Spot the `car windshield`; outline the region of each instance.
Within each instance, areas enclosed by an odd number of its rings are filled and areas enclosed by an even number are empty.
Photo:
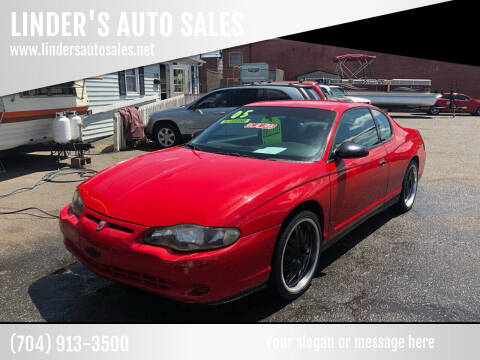
[[[327,137],[336,116],[336,112],[329,110],[314,108],[292,107],[258,106],[245,106],[235,110],[218,120],[185,146],[198,150],[215,153],[272,160],[295,161],[313,161],[323,154]]]
[[[344,91],[342,90],[344,89],[333,87],[331,87],[330,90],[332,95],[337,96],[344,96],[346,95]]]

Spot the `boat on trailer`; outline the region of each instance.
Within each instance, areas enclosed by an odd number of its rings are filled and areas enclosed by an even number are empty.
[[[431,80],[427,79],[393,79],[389,80],[379,79],[331,79],[330,84],[340,86],[348,95],[357,96],[369,99],[375,105],[381,107],[388,107],[392,108],[399,107],[416,108],[433,106],[442,94],[430,92],[431,86]]]
[[[387,108],[415,108],[432,107],[441,96],[441,94],[431,92],[431,79],[377,79],[371,78],[370,65],[375,61],[376,56],[361,54],[346,54],[335,57],[336,69],[339,78],[305,79],[306,80],[314,80],[327,85],[333,85],[338,86],[344,90],[347,95],[356,96],[368,99],[376,106]]]
[[[85,114],[89,107],[89,103],[84,80],[80,80],[14,94],[0,97],[0,151],[15,148],[24,145],[38,144],[53,141],[53,124],[58,113],[74,111],[79,115]]]

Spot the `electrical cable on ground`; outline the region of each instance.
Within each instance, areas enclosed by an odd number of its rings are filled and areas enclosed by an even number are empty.
[[[44,214],[53,218],[59,218],[59,216],[51,213],[40,208],[36,207],[27,207],[29,208],[24,208],[22,209],[5,212],[2,211],[1,210],[0,215],[6,215],[13,214],[22,213],[25,211],[32,210],[36,210]]]
[[[4,198],[15,194],[21,192],[32,190],[38,186],[42,184],[47,182],[56,183],[63,183],[80,182],[84,180],[92,175],[96,173],[96,171],[92,169],[72,169],[69,167],[64,167],[57,170],[48,173],[42,176],[40,180],[39,180],[30,187],[21,187],[0,195],[0,198]],[[33,206],[17,210],[5,211],[0,211],[0,215],[4,215],[22,213],[29,210],[35,210],[53,218],[59,218],[59,216],[51,213],[40,208]],[[80,179],[68,180],[56,180],[57,177],[64,176],[72,175],[77,173],[80,177]]]

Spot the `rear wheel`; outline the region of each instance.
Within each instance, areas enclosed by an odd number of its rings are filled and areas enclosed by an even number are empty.
[[[400,199],[397,205],[397,209],[402,213],[411,210],[415,202],[418,184],[418,170],[417,165],[415,161],[411,161],[408,167],[403,180],[402,186],[402,190],[400,195]]]
[[[302,211],[293,217],[282,231],[279,237],[275,251],[272,266],[271,284],[278,295],[287,300],[291,300],[299,296],[305,292],[310,285],[316,270],[318,262],[321,238],[321,227],[317,217],[312,211]]]
[[[478,108],[477,109],[473,114],[473,115],[480,116],[480,107]]]
[[[431,108],[430,106],[429,113],[429,114],[434,115],[438,115],[440,113],[440,109],[437,107],[432,106]]]
[[[165,124],[160,124],[156,126],[155,133],[155,140],[160,147],[166,148],[177,145],[181,142],[181,135],[176,126],[168,123],[163,123]]]

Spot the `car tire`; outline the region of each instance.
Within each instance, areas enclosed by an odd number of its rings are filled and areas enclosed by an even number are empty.
[[[480,116],[480,107],[476,108],[478,109],[471,115]]]
[[[403,179],[402,184],[402,188],[399,200],[397,204],[397,210],[401,213],[407,212],[412,209],[415,202],[418,186],[418,167],[416,161],[412,160],[409,165]]]
[[[154,139],[157,144],[162,148],[166,148],[174,146],[180,144],[182,140],[182,137],[178,129],[175,125],[168,123],[160,123],[155,128],[154,135]]]
[[[286,300],[292,300],[303,294],[309,287],[317,269],[322,235],[320,223],[317,216],[311,211],[306,210],[298,213],[291,217],[283,227],[279,235],[272,262],[272,270],[270,280],[271,289],[282,298]]]
[[[431,108],[430,106],[429,113],[431,115],[438,115],[440,113],[440,109],[437,107],[432,106]]]

